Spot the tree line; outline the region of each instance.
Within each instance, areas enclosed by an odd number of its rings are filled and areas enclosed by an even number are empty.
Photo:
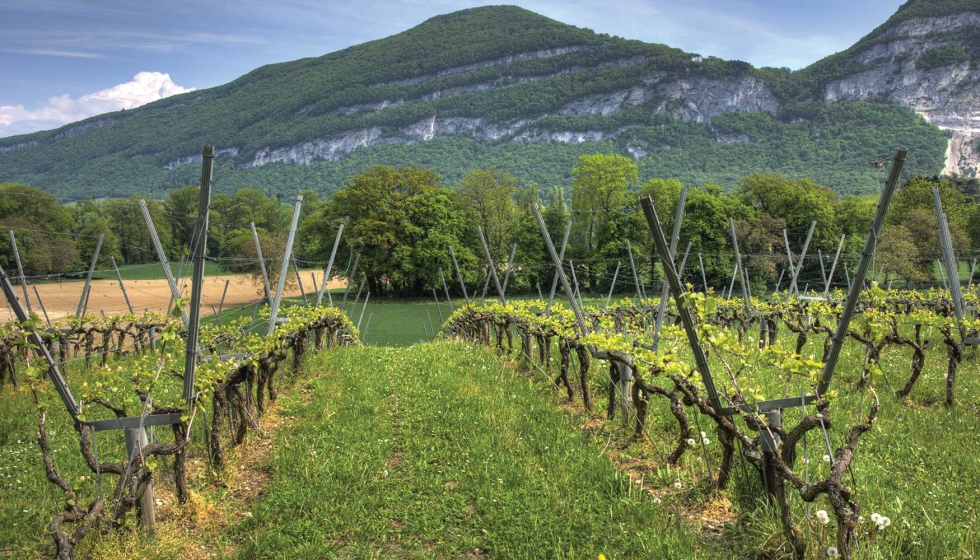
[[[346,227],[333,271],[344,275],[355,253],[360,254],[357,277],[363,273],[373,294],[423,295],[442,287],[440,268],[454,292],[458,286],[448,248],[453,247],[468,289],[481,291],[488,272],[476,226],[482,228],[494,263],[502,270],[516,244],[508,292],[536,292],[538,284],[550,288],[552,270],[532,208],[537,203],[557,247],[569,220],[572,225],[566,259],[574,263],[583,291],[607,291],[617,264],[621,262],[620,287],[630,283],[628,242],[643,283],[659,283],[660,270],[638,202],[640,196],[652,195],[666,231],[670,231],[683,184],[676,179],[653,179],[640,183],[634,160],[617,154],[580,155],[572,171],[571,185],[543,188],[498,169],[472,169],[452,184],[424,167],[376,166],[352,176],[326,201],[312,191],[301,191],[304,199],[294,252],[300,264],[319,269],[328,258],[340,223]],[[795,255],[802,249],[811,221],[817,222],[808,253],[833,255],[843,234],[845,254],[861,250],[878,195],[840,197],[832,189],[809,179],[791,179],[772,174],[754,174],[742,178],[729,193],[713,183],[689,188],[680,231],[679,254],[692,245],[685,279],[701,284],[700,262],[709,285],[726,285],[735,263],[728,221],[731,217],[754,289],[772,289],[786,265],[784,230]],[[121,264],[145,264],[157,261],[136,197],[88,200],[62,206],[48,193],[19,184],[0,184],[0,229],[14,232],[26,275],[62,275],[85,269],[100,234],[105,235],[98,266],[107,269],[111,257]],[[931,189],[938,185],[957,254],[967,260],[980,244],[980,211],[977,180],[957,177],[914,177],[907,180],[895,196],[877,253],[876,272],[899,282],[920,283],[934,280],[933,263],[940,253]],[[250,224],[256,225],[264,257],[270,265],[282,259],[294,201],[254,188],[242,188],[233,194],[217,193],[212,198],[208,253],[224,270],[257,274],[258,268]],[[163,200],[145,200],[163,246],[173,262],[188,254],[197,207],[199,187],[187,186],[171,190]],[[10,244],[0,244],[0,262],[9,270],[14,264]],[[820,274],[817,259],[807,259],[811,274]]]

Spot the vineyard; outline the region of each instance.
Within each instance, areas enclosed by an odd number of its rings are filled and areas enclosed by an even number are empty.
[[[483,293],[470,289],[452,246],[446,251],[453,265],[432,289],[436,312],[378,303],[365,315],[371,290],[352,253],[341,295],[326,290],[344,227],[339,227],[319,285],[305,292],[291,248],[303,198],[298,198],[279,274],[269,274],[255,235],[267,305],[240,309],[211,321],[201,321],[209,212],[210,151],[206,147],[188,298],[170,273],[168,312],[135,312],[123,287],[128,313],[95,315],[86,309],[96,250],[76,313],[52,319],[32,311],[26,282],[0,269],[0,286],[16,319],[0,329],[0,556],[78,558],[211,558],[433,557],[462,558],[974,558],[980,473],[975,435],[980,428],[977,292],[971,278],[963,288],[939,197],[934,191],[948,287],[899,291],[877,281],[876,242],[900,175],[904,151],[897,153],[861,254],[842,289],[832,287],[837,259],[823,276],[822,296],[797,287],[810,236],[794,268],[788,240],[786,289],[752,295],[733,223],[729,221],[736,266],[728,293],[680,281],[688,257],[677,250],[684,190],[669,243],[650,196],[639,200],[665,278],[658,295],[647,296],[628,249],[633,298],[614,298],[618,264],[608,296],[584,298],[574,265],[564,259],[570,223],[558,250],[537,205],[532,207],[550,259],[551,291],[532,299],[506,297],[521,268],[495,265],[481,227],[476,228],[486,261]],[[364,344],[373,317],[375,330],[408,345],[419,322],[428,342],[395,349]],[[283,301],[290,265],[294,268],[301,297]],[[172,271],[157,240],[157,250],[164,272]],[[12,281],[22,281],[23,303]]]

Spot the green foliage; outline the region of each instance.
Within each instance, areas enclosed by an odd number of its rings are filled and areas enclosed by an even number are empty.
[[[134,110],[103,115],[56,130],[0,140],[0,166],[6,179],[40,186],[64,200],[129,196],[135,192],[162,200],[168,190],[196,183],[199,147],[206,142],[219,147],[216,192],[232,193],[244,187],[290,195],[304,188],[327,194],[341,187],[345,179],[380,164],[431,168],[453,185],[472,168],[495,168],[540,185],[568,184],[574,159],[586,152],[628,153],[631,147],[650,154],[638,160],[641,178],[672,177],[697,184],[716,183],[731,189],[736,179],[752,172],[772,172],[795,178],[808,176],[843,193],[871,192],[877,188],[872,173],[859,167],[862,161],[878,158],[902,144],[921,160],[907,162],[913,174],[933,174],[942,168],[946,139],[939,130],[894,105],[832,104],[821,114],[816,105],[800,110],[799,100],[821,99],[826,82],[867,68],[851,60],[854,49],[869,45],[874,33],[851,49],[796,72],[774,68],[754,69],[745,62],[696,57],[666,46],[625,40],[569,26],[512,6],[476,8],[437,17],[403,33],[319,57],[262,67],[228,84],[166,99]],[[651,75],[662,82],[698,76],[719,79],[751,75],[763,80],[785,108],[776,119],[765,113],[715,115],[709,123],[674,121],[660,113],[671,108],[659,95],[610,115],[559,115],[570,102],[645,86]],[[618,138],[583,147],[541,142],[514,142],[511,136],[487,142],[458,137],[419,142],[415,129],[435,116],[482,119],[485,124],[510,124],[532,118],[534,131],[603,131]],[[272,151],[350,132],[375,130],[398,140],[309,165],[279,164],[251,165]],[[968,28],[943,39],[968,55],[980,49],[980,34]],[[926,62],[964,56],[951,45],[922,58]],[[951,1],[942,5],[942,14],[970,7]],[[919,4],[911,4],[895,15],[920,12]],[[175,244],[187,243],[177,234]]]
[[[916,66],[921,69],[928,70],[960,63],[969,60],[969,56],[962,46],[956,43],[947,43],[947,44],[927,50],[916,60]]]
[[[351,252],[362,254],[357,268],[366,274],[371,291],[380,294],[390,289],[397,293],[419,293],[442,285],[437,272],[440,265],[444,271],[453,270],[448,248],[454,248],[461,267],[476,264],[476,257],[461,240],[473,232],[474,221],[461,207],[454,192],[439,186],[439,176],[429,170],[377,166],[364,173],[350,178],[344,188],[335,193],[331,208],[332,219],[345,221],[344,242]]]

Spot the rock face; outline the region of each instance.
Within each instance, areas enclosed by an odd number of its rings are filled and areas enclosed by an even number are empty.
[[[925,68],[920,59],[926,51],[952,42],[950,32],[969,27],[980,28],[980,13],[969,12],[952,16],[908,20],[885,31],[877,37],[873,44],[851,56],[854,62],[865,65],[867,69],[827,84],[823,99],[828,102],[887,98],[911,108],[938,127],[951,132],[944,172],[976,177],[980,166],[980,72],[969,60],[936,68]]]
[[[553,115],[543,114],[531,118],[499,122],[483,118],[443,117],[436,115],[403,128],[385,131],[377,127],[352,131],[291,146],[261,149],[244,167],[256,167],[271,163],[287,163],[308,164],[318,161],[335,161],[355,150],[376,145],[393,143],[412,144],[440,138],[463,137],[480,141],[553,142],[572,144],[601,141],[619,136],[626,128],[611,131],[589,130],[555,130],[538,126],[538,121]],[[752,77],[684,79],[661,83],[662,74],[644,76],[644,85],[610,93],[585,97],[568,104],[558,111],[557,115],[611,115],[656,99],[664,100],[650,109],[653,114],[667,113],[678,119],[706,122],[716,115],[728,111],[764,111],[775,113],[778,107],[777,100],[763,82]],[[422,97],[422,101],[475,91],[485,91],[508,86],[493,84],[480,85],[441,90]],[[347,115],[360,110],[378,111],[406,102],[400,99],[368,105],[345,107],[337,110]],[[188,156],[170,164],[198,163],[201,157]],[[634,59],[616,61],[616,66],[628,66],[641,61]],[[499,62],[494,60],[464,68],[481,68]],[[730,142],[748,141],[741,138],[726,139]],[[452,69],[456,73],[464,70]],[[635,148],[637,154],[643,150]]]

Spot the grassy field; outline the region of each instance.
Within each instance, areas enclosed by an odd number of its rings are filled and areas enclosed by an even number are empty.
[[[194,504],[186,513],[164,506],[159,537],[139,540],[129,529],[96,545],[94,558],[317,558],[597,558],[787,558],[788,547],[770,511],[758,502],[759,481],[737,464],[732,489],[718,493],[707,482],[721,455],[717,443],[686,454],[675,468],[661,460],[673,445],[677,428],[663,400],[652,400],[647,427],[651,441],[634,441],[621,423],[604,421],[606,373],[597,362],[590,373],[596,408],[587,414],[578,399],[571,405],[538,370],[520,371],[512,360],[471,344],[448,341],[419,344],[426,308],[438,321],[434,301],[381,301],[367,304],[373,318],[364,347],[321,352],[308,360],[302,371],[291,373],[277,413],[251,444],[266,445],[264,454],[246,446],[237,453],[233,469],[211,474],[202,464],[200,438],[192,448]],[[859,558],[959,559],[977,557],[976,527],[980,519],[980,353],[969,350],[960,368],[955,407],[941,407],[946,358],[944,345],[935,340],[927,355],[925,372],[908,400],[893,397],[908,373],[909,351],[887,347],[880,362],[883,374],[871,378],[883,405],[876,424],[861,440],[849,480],[858,493],[866,520],[873,512],[891,517],[893,526],[879,533],[868,520],[859,528]],[[49,558],[53,547],[44,527],[61,507],[61,492],[45,480],[35,440],[37,414],[27,393],[0,389],[0,557]],[[871,394],[857,389],[864,353],[853,340],[846,347],[834,386],[839,395],[832,404],[831,446],[837,448],[867,410]],[[89,500],[96,494],[95,481],[78,454],[77,436],[60,410],[48,419],[57,463]],[[811,545],[809,559],[826,558],[827,533],[812,516],[816,509],[830,509],[823,498],[808,507],[794,497],[795,516]],[[825,475],[826,444],[813,432],[807,452],[810,479]],[[110,433],[99,437],[100,452],[115,457],[122,451],[122,438]],[[779,371],[755,371],[774,392],[785,382]],[[91,381],[98,373],[71,369],[71,382]],[[813,338],[803,355],[820,354],[822,341]],[[791,348],[795,338],[782,329],[779,347]],[[793,425],[801,411],[785,410],[786,424]],[[253,312],[248,307],[227,312],[241,314]]]
[[[317,366],[320,377],[303,385],[304,397],[291,399],[283,413],[301,420],[279,434],[267,499],[253,507],[253,515],[236,530],[246,537],[238,558],[320,558],[337,556],[363,558],[596,558],[601,552],[608,557],[694,558],[696,554],[675,509],[654,503],[651,495],[634,489],[627,475],[616,469],[602,453],[600,443],[575,430],[575,420],[539,397],[536,387],[485,349],[448,343],[416,345],[404,350],[364,348],[328,354]]]

